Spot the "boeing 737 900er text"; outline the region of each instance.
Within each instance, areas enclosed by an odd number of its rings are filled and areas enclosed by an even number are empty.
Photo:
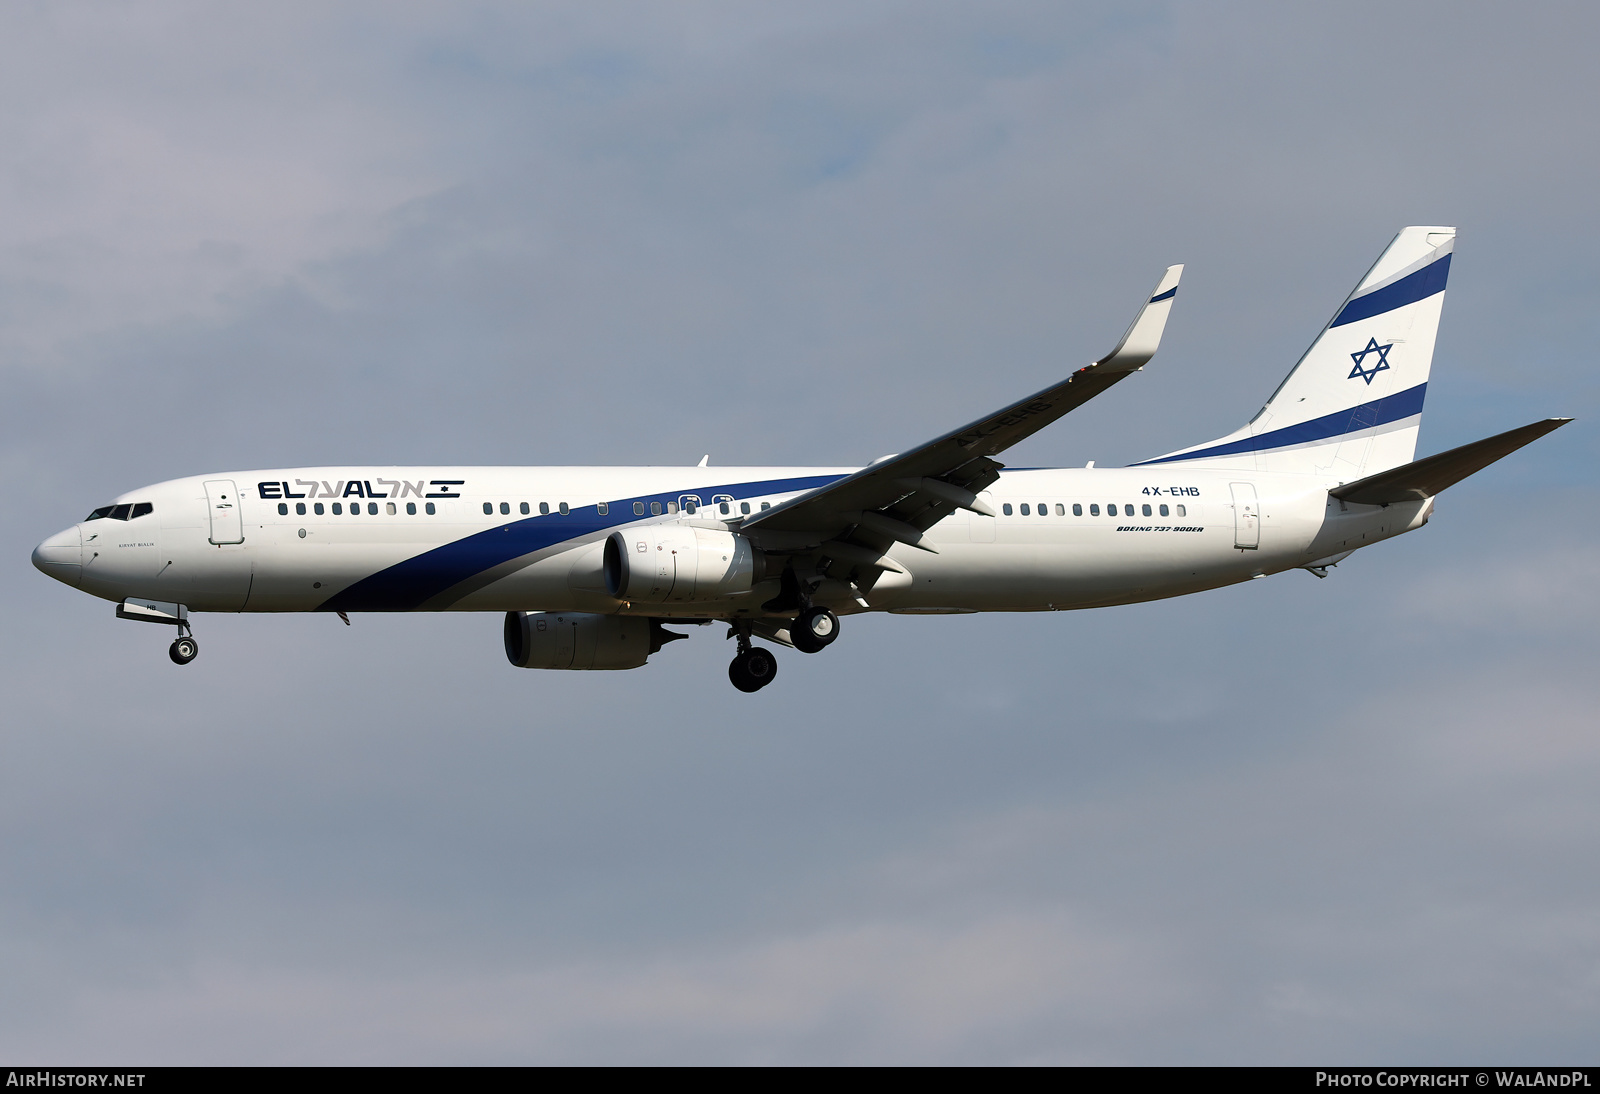
[[[1265,405],[1245,426],[1226,436],[1122,468],[1005,469],[994,457],[1143,367],[1157,350],[1183,267],[1168,268],[1114,351],[1053,386],[916,448],[860,467],[325,467],[226,472],[171,481],[129,492],[36,547],[32,560],[46,575],[117,604],[118,617],[177,625],[171,660],[186,665],[197,653],[189,612],[354,612],[503,611],[505,654],[516,667],[551,669],[634,669],[678,634],[662,624],[726,621],[739,646],[728,673],[735,687],[751,693],[772,681],[778,662],[754,637],[814,654],[837,640],[841,616],[870,611],[925,614],[1080,609],[1167,598],[1300,568],[1320,576],[1353,551],[1423,526],[1439,492],[1571,419],[1548,419],[1424,459],[1413,459],[1455,236],[1453,227],[1414,226],[1401,230]]]

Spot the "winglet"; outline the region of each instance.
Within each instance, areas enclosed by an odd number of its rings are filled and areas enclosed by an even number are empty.
[[[1115,348],[1107,355],[1093,364],[1097,372],[1127,372],[1142,368],[1156,353],[1175,297],[1183,269],[1182,263],[1167,268],[1151,295]]]

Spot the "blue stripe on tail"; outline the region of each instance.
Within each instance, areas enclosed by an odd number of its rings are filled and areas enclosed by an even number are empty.
[[[1379,315],[1427,298],[1445,290],[1452,255],[1447,254],[1435,262],[1393,283],[1349,301],[1329,326],[1337,327]]]
[[[1427,384],[1423,383],[1385,398],[1304,422],[1225,444],[1141,462],[1129,466],[1140,466],[1270,450],[1331,439],[1394,422],[1421,413]]]

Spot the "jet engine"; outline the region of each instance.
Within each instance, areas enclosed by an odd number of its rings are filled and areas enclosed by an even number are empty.
[[[618,599],[648,603],[704,601],[747,592],[762,578],[759,554],[745,537],[725,531],[674,524],[636,526],[611,533],[604,550],[604,575],[607,593]]]
[[[664,630],[658,622],[646,618],[571,612],[511,612],[505,613],[504,642],[508,660],[516,667],[543,669],[616,670],[643,667],[649,655],[658,651],[666,642],[687,636]]]

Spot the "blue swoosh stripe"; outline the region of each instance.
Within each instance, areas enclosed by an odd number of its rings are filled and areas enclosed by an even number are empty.
[[[361,579],[328,599],[316,611],[410,611],[461,582],[508,561],[596,531],[627,525],[641,519],[632,512],[633,502],[673,502],[686,493],[706,498],[719,493],[748,497],[812,489],[837,481],[842,475],[817,475],[790,479],[709,486],[689,486],[669,492],[610,501],[608,515],[600,516],[597,506],[574,508],[565,516],[555,513],[502,523],[435,548]]]
[[[1148,302],[1152,304],[1158,302],[1174,298],[1177,291],[1177,286],[1151,298]]]
[[[1351,300],[1343,307],[1329,327],[1337,327],[1382,314],[1421,300],[1445,290],[1452,255],[1448,254],[1429,265],[1387,286]]]
[[[1269,450],[1330,439],[1404,419],[1421,412],[1427,384],[1423,383],[1385,398],[1294,425],[1214,447],[1141,462],[1130,466],[1139,466]]]

